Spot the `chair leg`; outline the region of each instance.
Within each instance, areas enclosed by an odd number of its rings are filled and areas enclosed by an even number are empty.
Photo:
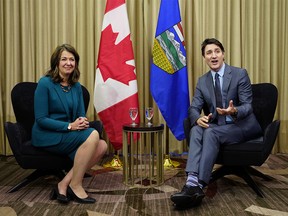
[[[257,195],[263,198],[265,197],[264,193],[262,191],[251,177],[249,174],[249,172],[244,168],[245,169],[240,169],[240,171],[238,175],[236,174],[238,176],[244,179],[249,186],[255,191]]]
[[[260,172],[256,170],[257,172],[254,171],[252,167],[251,170],[250,167],[228,166],[223,166],[213,171],[213,172],[211,176],[210,183],[211,183],[222,177],[223,177],[226,175],[235,175],[241,178],[255,191],[257,195],[263,198],[264,197],[264,193],[262,191],[257,185],[254,180],[253,180],[249,174],[250,171],[251,171],[257,176],[263,177],[264,174],[261,173],[262,175],[259,174]],[[264,179],[268,178],[267,175]]]
[[[48,175],[51,174],[56,176],[60,178],[61,180],[65,175],[65,173],[61,170],[40,170],[38,169],[36,170],[16,185],[14,186],[5,193],[11,193],[17,191],[21,188],[25,186],[42,176]]]
[[[249,174],[256,176],[263,179],[267,181],[269,181],[273,180],[273,178],[269,176],[264,174],[256,169],[252,167],[247,167],[247,170]]]
[[[209,184],[210,183],[211,183],[219,179],[220,178],[224,177],[224,176],[232,174],[234,171],[233,172],[233,167],[227,166],[222,166],[216,169],[216,170],[212,172],[210,180]]]

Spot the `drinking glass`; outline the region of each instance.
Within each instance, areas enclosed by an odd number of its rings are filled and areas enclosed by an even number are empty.
[[[150,126],[152,125],[151,120],[154,114],[154,112],[153,107],[147,107],[145,110],[145,115],[148,121],[147,125]]]
[[[137,119],[138,112],[138,108],[137,107],[133,107],[129,109],[129,113],[130,117],[132,120],[132,124],[130,124],[134,126],[137,125],[135,122],[136,117]]]

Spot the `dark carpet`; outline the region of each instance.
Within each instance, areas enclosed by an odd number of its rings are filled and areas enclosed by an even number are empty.
[[[180,167],[176,168],[166,168],[164,173],[165,179],[164,184],[158,187],[129,187],[123,184],[123,179],[122,170],[107,168],[100,166],[96,166],[89,172],[91,176],[84,179],[84,185],[91,196],[97,199],[96,204],[79,204],[71,201],[68,205],[57,204],[57,201],[49,199],[49,195],[52,188],[58,181],[57,177],[49,176],[43,177],[14,193],[6,193],[12,186],[16,184],[23,178],[32,172],[31,170],[24,170],[20,168],[13,157],[0,157],[0,216],[70,216],[74,215],[85,216],[124,215],[130,216],[171,215],[210,215],[214,216],[223,215],[275,215],[288,216],[288,155],[279,154],[270,156],[266,163],[257,169],[273,178],[271,181],[264,181],[258,178],[254,178],[265,194],[265,198],[258,197],[251,188],[246,185],[242,180],[234,176],[225,177],[210,185],[205,192],[207,196],[203,199],[202,206],[186,210],[177,210],[170,200],[170,196],[181,189],[186,179],[186,175],[184,169],[186,160],[182,158],[170,158],[181,163]]]

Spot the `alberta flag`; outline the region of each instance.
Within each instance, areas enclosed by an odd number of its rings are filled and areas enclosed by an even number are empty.
[[[139,107],[138,100],[138,93],[136,75],[134,56],[130,35],[130,31],[125,0],[107,0],[102,29],[96,73],[94,95],[94,105],[100,119],[103,123],[105,131],[109,139],[115,150],[118,150],[122,148],[122,126],[125,124],[130,124],[132,120],[130,119],[129,112],[129,107]],[[139,124],[139,114],[135,122]]]
[[[183,121],[188,115],[188,110],[190,103],[189,99],[188,78],[186,63],[186,53],[180,13],[178,0],[161,0],[157,27],[152,52],[153,60],[152,58],[150,81],[150,88],[152,95],[158,106],[168,126],[177,140],[182,140],[185,138],[183,125]]]

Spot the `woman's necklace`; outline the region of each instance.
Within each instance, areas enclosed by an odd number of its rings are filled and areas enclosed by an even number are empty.
[[[71,85],[70,84],[67,86],[63,86],[61,83],[60,85],[61,87],[64,92],[69,92],[71,89]]]

